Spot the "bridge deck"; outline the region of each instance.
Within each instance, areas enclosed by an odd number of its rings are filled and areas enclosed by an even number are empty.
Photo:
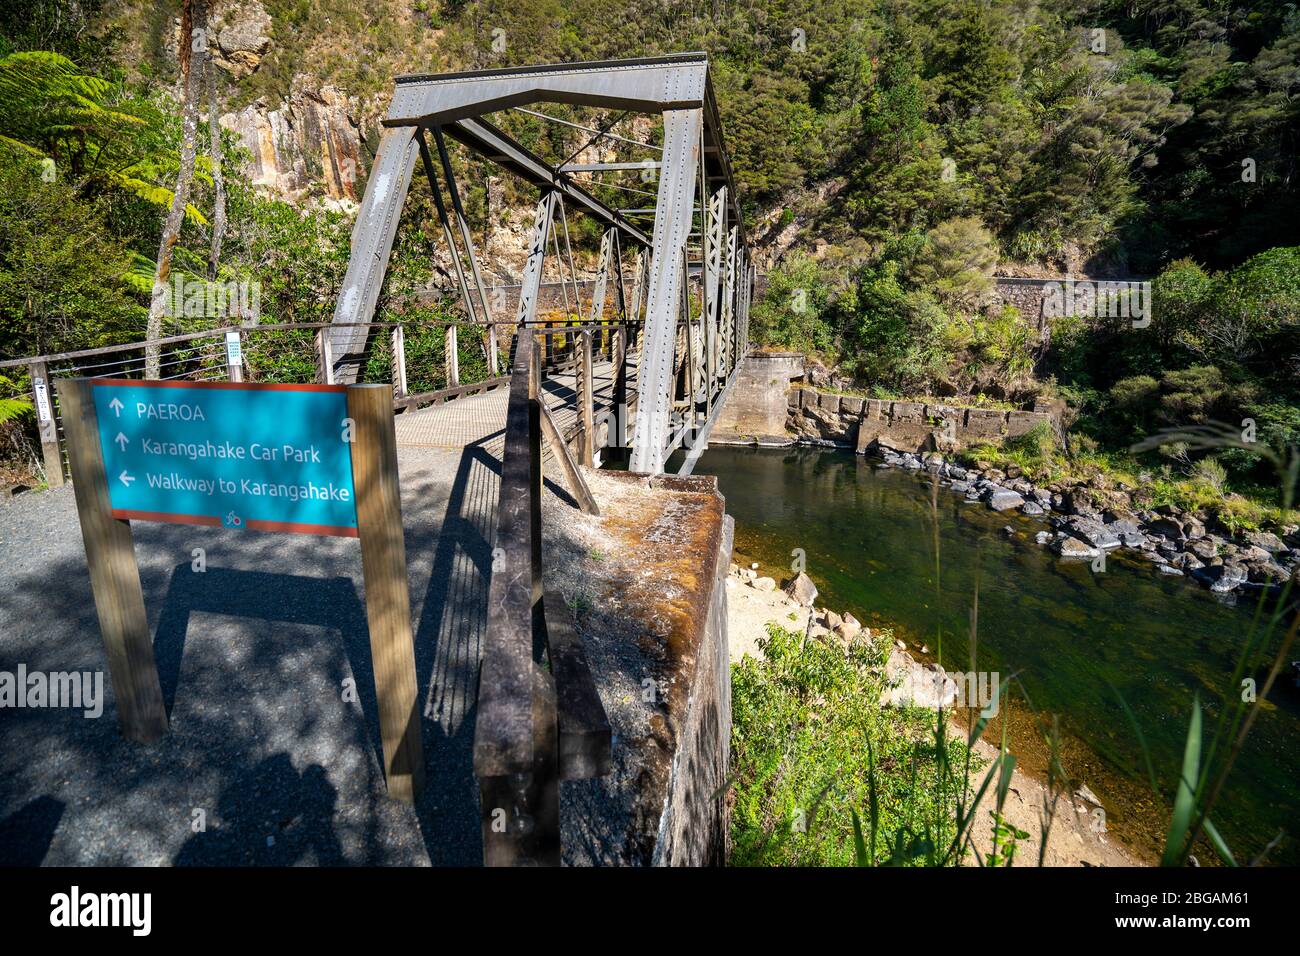
[[[498,460],[502,451],[509,388],[503,386],[489,392],[468,396],[399,415],[396,420],[396,438],[399,446],[455,449],[477,444]],[[561,430],[568,436],[576,428],[577,414],[574,400],[576,385],[574,371],[567,371],[547,378],[542,385],[547,405]],[[595,418],[598,425],[612,404],[615,369],[611,362],[593,362]],[[635,394],[634,362],[629,362],[628,398]]]

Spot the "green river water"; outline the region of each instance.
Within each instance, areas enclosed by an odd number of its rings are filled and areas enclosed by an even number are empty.
[[[1159,575],[1148,562],[1111,552],[1104,573],[1094,572],[1088,562],[1063,562],[1033,540],[1046,523],[1014,513],[997,514],[940,486],[937,510],[940,560],[937,589],[930,478],[886,468],[845,452],[804,448],[769,450],[716,446],[703,455],[694,473],[715,475],[736,524],[735,560],[754,561],[779,580],[790,575],[792,549],[805,549],[808,572],[821,590],[818,605],[851,612],[867,625],[888,625],[915,647],[924,641],[949,668],[970,671],[969,618],[978,583],[977,669],[1019,675],[1007,727],[1020,765],[1041,774],[1048,754],[1037,726],[1045,715],[1059,715],[1064,768],[1103,800],[1111,835],[1148,860],[1157,857],[1194,694],[1207,705],[1207,737],[1250,623],[1252,605],[1228,606],[1188,579]],[[1252,858],[1282,829],[1289,836],[1267,858],[1273,863],[1300,864],[1300,849],[1293,837],[1300,822],[1300,695],[1288,685],[1275,687],[1245,746],[1214,819],[1238,858]],[[1153,756],[1164,800],[1154,799],[1141,770],[1140,746],[1110,685],[1118,689],[1136,715]],[[1011,539],[1002,530],[1009,524],[1019,533]]]

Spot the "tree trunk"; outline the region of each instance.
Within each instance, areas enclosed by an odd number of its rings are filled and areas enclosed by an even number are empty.
[[[214,191],[214,211],[208,271],[208,279],[214,282],[217,278],[226,219],[226,197],[222,164],[222,150],[217,89],[217,70],[210,59],[206,62],[210,153]]]
[[[183,0],[182,27],[179,50],[184,92],[182,111],[182,127],[181,160],[172,204],[164,221],[146,329],[145,378],[157,379],[160,371],[160,348],[155,341],[162,336],[162,320],[166,307],[172,255],[183,221],[195,164],[198,109],[201,78],[206,48],[206,0]]]

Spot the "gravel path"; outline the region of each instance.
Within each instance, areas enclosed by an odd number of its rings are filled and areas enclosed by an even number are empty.
[[[498,464],[483,452],[403,448],[399,454],[419,685],[425,700],[424,739],[430,772],[425,796],[415,809],[385,797],[357,541],[136,522],[136,550],[172,733],[148,747],[120,737],[71,487],[24,494],[0,504],[0,671],[103,671],[105,706],[98,720],[67,709],[0,709],[0,863],[91,864],[475,864],[481,860],[477,789],[470,766],[473,719]],[[206,549],[206,572],[192,571],[192,550]],[[354,680],[356,701],[345,703],[343,688]]]

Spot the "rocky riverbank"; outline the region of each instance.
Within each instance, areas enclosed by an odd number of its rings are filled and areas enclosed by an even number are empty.
[[[1189,577],[1218,595],[1276,595],[1289,578],[1300,585],[1300,528],[1292,524],[1281,529],[1281,534],[1261,530],[1237,535],[1207,517],[1167,506],[1135,511],[1129,491],[1095,485],[1034,485],[1013,467],[1005,472],[984,461],[965,466],[936,452],[910,453],[879,446],[881,465],[932,474],[953,491],[998,512],[1013,511],[1044,520],[1051,530],[1039,531],[1035,541],[1066,559],[1095,561],[1111,550],[1123,549],[1152,564],[1159,573]]]
[[[759,640],[772,624],[807,635],[808,639],[847,646],[856,641],[891,641],[882,670],[884,685],[878,704],[883,707],[917,707],[950,710],[952,737],[966,738],[965,712],[956,708],[957,684],[941,665],[913,656],[905,644],[880,629],[863,626],[849,611],[838,613],[817,605],[817,587],[803,572],[780,585],[775,578],[762,574],[758,566],[741,567],[732,563],[727,581],[728,631],[732,664],[747,656],[762,657]],[[1107,834],[1102,804],[1086,785],[1077,785],[1072,793],[1052,794],[1044,782],[1018,768],[1013,773],[1001,819],[1027,835],[1018,840],[1014,865],[1035,865],[1039,862],[1045,808],[1052,807],[1051,827],[1042,863],[1049,866],[1136,866],[1144,863]],[[993,851],[992,798],[987,796],[978,809],[973,827],[973,847],[983,859]],[[980,739],[974,749],[986,769],[998,753],[995,745]],[[971,771],[971,791],[978,790],[988,769]],[[967,865],[978,863],[973,855],[968,855]]]

